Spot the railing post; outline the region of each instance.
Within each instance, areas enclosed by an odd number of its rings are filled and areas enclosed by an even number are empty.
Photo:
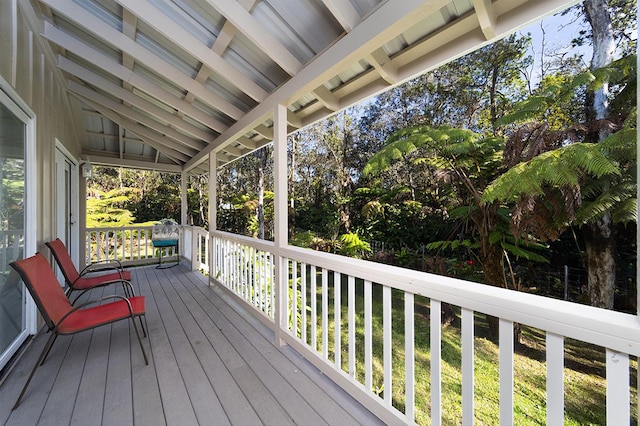
[[[214,232],[217,228],[217,155],[215,151],[211,151],[209,155],[209,209],[208,213],[209,217],[209,232]],[[216,255],[215,248],[213,244],[214,239],[210,234],[209,243],[209,257],[208,261],[209,265],[209,284],[212,285],[212,277],[214,277],[216,273],[214,269],[215,262],[214,261]]]
[[[196,270],[200,268],[199,263],[200,263],[199,242],[201,237],[200,232],[200,227],[191,226],[191,269],[192,271]]]
[[[274,109],[273,115],[274,127],[274,206],[275,274],[275,300],[274,327],[275,341],[277,345],[284,345],[281,335],[287,327],[286,299],[288,291],[288,262],[281,254],[282,249],[288,245],[288,217],[287,194],[287,109],[285,105],[277,105]]]

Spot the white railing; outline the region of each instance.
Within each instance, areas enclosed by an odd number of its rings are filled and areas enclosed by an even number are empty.
[[[126,265],[132,265],[156,262],[159,257],[159,249],[152,246],[152,226],[133,226],[122,228],[87,228],[85,241],[86,253],[86,264],[107,260],[117,260]],[[192,226],[181,226],[181,230],[179,246],[179,252],[182,258],[190,260],[193,270],[199,270],[205,274],[209,273],[209,232],[203,228]],[[172,256],[177,255],[173,247],[165,247],[166,251],[163,256]]]
[[[210,247],[209,243],[210,239],[209,232],[201,227],[191,227],[192,233],[191,247],[192,247],[190,255],[189,257],[185,252],[186,257],[191,259],[192,263],[192,269],[200,271],[206,275],[210,274],[209,271],[210,255],[209,257]]]
[[[273,249],[275,245],[271,242],[240,237],[235,235],[216,231],[213,235],[213,271],[211,276],[248,303],[272,322],[274,317],[275,294],[274,279],[275,275]]]
[[[454,423],[473,424],[477,415],[478,385],[474,375],[479,363],[475,330],[484,314],[494,317],[499,325],[499,347],[494,364],[499,385],[498,418],[491,420],[504,425],[518,424],[521,417],[514,417],[514,411],[523,397],[514,380],[514,323],[540,331],[546,358],[546,407],[537,408],[546,411],[546,424],[564,424],[565,407],[565,367],[565,340],[572,339],[601,347],[606,361],[606,420],[609,425],[629,424],[631,420],[631,379],[640,350],[640,324],[635,316],[415,271],[288,246],[278,251],[272,243],[221,232],[213,232],[214,257],[211,277],[253,307],[263,321],[270,323],[278,335],[389,424],[414,423],[420,414],[421,423],[441,424],[452,420],[443,418],[443,366],[449,362],[442,357],[443,340],[441,310],[443,302],[455,306],[461,317],[459,344],[461,348],[459,394],[461,413]],[[274,311],[274,294],[277,259],[276,251],[286,269],[281,272],[283,293],[283,314]],[[417,370],[424,374],[425,360],[416,356],[415,342],[427,337],[430,342],[429,376],[417,378]],[[429,381],[428,403],[416,404],[417,383]],[[422,309],[428,304],[428,320],[416,308]]]
[[[131,226],[120,228],[90,228],[86,230],[85,246],[86,250],[86,256],[85,261],[87,265],[93,263],[108,260],[117,260],[125,264],[137,264],[148,263],[159,257],[159,249],[153,247],[152,242],[152,226]],[[167,247],[164,256],[174,256],[175,254],[173,247]]]

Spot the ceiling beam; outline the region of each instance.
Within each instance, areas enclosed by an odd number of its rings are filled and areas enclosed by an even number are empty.
[[[338,21],[345,31],[349,32],[360,22],[361,18],[356,10],[350,2],[342,0],[322,0],[327,8]]]
[[[364,57],[421,20],[440,10],[450,0],[435,0],[426,2],[422,0],[404,0],[400,2],[388,2],[384,3],[350,32],[319,55],[299,72],[227,130],[210,145],[185,164],[185,171],[205,160],[211,150],[218,150],[221,145],[231,143],[271,116],[276,105],[281,104],[288,105],[317,88],[349,66]]]
[[[227,153],[236,157],[240,157],[240,156],[244,155],[244,151],[239,149],[239,148],[229,145],[225,147],[223,151]]]
[[[182,131],[195,137],[196,140],[171,128],[171,136],[182,143],[195,149],[201,149],[214,139],[212,135],[196,126],[190,124],[171,113],[105,79],[76,63],[61,56],[59,58],[59,67],[67,72],[123,101],[140,109],[151,115],[146,117],[146,121],[153,121],[153,116],[160,120],[165,122]],[[127,109],[131,113],[123,111],[124,115],[132,116],[141,114],[123,104],[122,107]],[[159,123],[163,127],[167,127],[163,124]],[[164,133],[169,135],[169,133],[162,131]]]
[[[207,0],[208,3],[217,10],[241,32],[275,62],[286,72],[290,75],[294,75],[298,73],[303,66],[301,62],[284,46],[273,36],[249,13],[238,3],[234,1],[222,0]]]
[[[426,38],[405,51],[394,56],[394,62],[398,68],[401,81],[416,75],[436,68],[441,65],[490,43],[479,27],[477,18],[472,14],[458,20],[448,27]],[[577,0],[544,0],[528,1],[516,4],[511,0],[498,0],[492,4],[499,18],[496,28],[496,37],[501,38],[546,16],[552,15],[581,2]]]
[[[191,149],[198,150],[202,149],[206,145],[196,140],[191,139],[180,133],[170,127],[152,119],[151,118],[120,103],[112,100],[89,88],[72,81],[69,81],[67,86],[69,90],[84,97],[92,100],[106,107],[122,116],[126,117],[137,123],[154,130],[176,141],[171,147],[176,150],[188,155],[192,153]]]
[[[128,119],[116,113],[108,108],[97,103],[90,99],[70,91],[71,93],[103,114],[107,118],[137,135],[144,143],[161,152],[177,164],[188,161],[190,156],[174,149],[172,145],[176,143],[168,139],[164,136]]]
[[[265,99],[268,93],[252,80],[212,51],[175,21],[161,12],[150,2],[146,0],[115,0],[120,4],[128,9],[142,20],[179,47],[205,64],[235,87],[241,90],[254,99],[259,102]]]
[[[224,54],[231,41],[238,31],[231,22],[226,21],[223,25],[211,48],[213,52],[220,56]],[[210,68],[203,63],[202,62],[200,68],[195,78],[196,82],[203,83],[208,79],[212,72]],[[251,11],[256,5],[258,0],[241,0],[241,4],[247,11]],[[195,93],[188,91],[183,100],[188,103],[192,103],[196,97]]]
[[[90,151],[87,151],[82,154],[89,157],[92,164],[115,167],[121,167],[137,169],[152,170],[175,173],[180,173],[182,169],[179,165],[145,161],[143,160],[136,160],[132,158],[122,158],[99,155]]]
[[[270,127],[265,126],[267,125],[261,124],[252,129],[253,130],[265,138],[271,140],[273,140],[274,132],[273,134],[273,129],[274,128]]]
[[[244,111],[219,96],[152,52],[143,47],[120,32],[100,20],[80,6],[72,2],[61,0],[41,0],[59,13],[74,21],[88,32],[115,48],[133,56],[135,60],[145,65],[162,77],[180,87],[198,94],[198,98],[208,105],[237,120],[244,115]],[[44,37],[50,39],[51,28],[56,28],[52,25],[45,23]],[[83,52],[73,52],[84,57]]]
[[[385,52],[382,47],[375,50],[371,53],[367,55],[367,60],[376,70],[385,81],[392,85],[399,82],[397,69],[390,58]]]
[[[250,138],[246,137],[242,136],[244,137],[239,137],[236,141],[240,144],[250,150],[254,150],[258,148],[258,143]]]
[[[118,139],[119,137],[119,135],[108,134],[99,132],[91,131],[86,131],[86,133],[88,136],[105,138],[110,139]]]
[[[302,127],[302,121],[297,115],[297,114],[287,109],[287,121],[289,125],[293,127],[298,128]]]
[[[129,12],[123,8],[122,15],[122,32],[128,37],[134,41],[137,29],[137,17]],[[122,56],[122,65],[129,70],[133,70],[134,64],[134,58],[130,55],[123,51]],[[131,91],[133,86],[127,81],[123,81],[122,85],[124,89]]]
[[[473,5],[481,28],[487,40],[490,40],[496,37],[497,15],[491,0],[473,0]]]
[[[340,101],[325,85],[321,85],[312,92],[320,102],[328,109],[332,111],[338,111],[340,108]]]
[[[229,127],[199,109],[168,92],[142,76],[136,74],[127,68],[121,65],[117,62],[98,52],[96,50],[53,26],[46,22],[44,36],[54,43],[65,49],[74,53],[105,71],[118,78],[129,83],[134,87],[161,101],[188,116],[194,120],[215,131],[221,133]],[[201,86],[201,92],[207,90],[204,86]]]

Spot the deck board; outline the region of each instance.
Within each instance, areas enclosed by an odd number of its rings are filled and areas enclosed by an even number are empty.
[[[275,347],[273,332],[219,288],[208,286],[206,277],[181,266],[159,270],[152,266],[132,268],[135,290],[146,297],[146,322],[148,338],[142,339],[150,364],[145,366],[133,327],[125,321],[72,336],[60,336],[44,365],[38,369],[20,407],[12,412],[11,407],[48,336],[41,332],[33,340],[0,386],[0,424],[97,425],[145,424],[154,425],[294,425],[335,425],[380,424],[378,420],[290,347]],[[100,290],[86,297],[100,297],[104,290]]]

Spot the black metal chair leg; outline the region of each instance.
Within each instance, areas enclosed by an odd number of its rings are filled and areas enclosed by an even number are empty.
[[[140,333],[136,324],[135,319],[134,317],[131,317],[132,323],[139,343],[143,356],[146,365],[148,365],[149,364],[145,349],[144,349]]]
[[[53,340],[49,346],[49,347],[40,364],[40,366],[44,364],[45,361],[48,356],[53,345],[58,336],[59,335],[55,333],[51,331],[50,331],[52,335],[51,335],[50,339],[54,339]]]
[[[139,318],[140,324],[143,332],[143,336],[146,337],[147,337],[146,327],[145,326],[142,319],[143,315],[140,315]],[[146,315],[144,315],[145,318],[144,321],[146,325]]]
[[[16,409],[19,405],[25,393],[27,388],[31,381],[34,375],[37,368],[43,363],[51,348],[58,334],[52,333],[48,340],[32,370],[21,392],[12,409],[12,411]]]

